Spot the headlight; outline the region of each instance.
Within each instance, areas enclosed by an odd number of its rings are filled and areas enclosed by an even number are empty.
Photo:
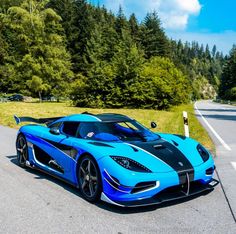
[[[197,149],[204,162],[206,162],[209,158],[210,157],[209,154],[205,148],[200,144],[198,144]]]
[[[129,170],[139,172],[150,172],[148,173],[152,172],[152,171],[148,169],[148,168],[137,162],[129,158],[120,156],[110,156],[114,161],[123,167]]]

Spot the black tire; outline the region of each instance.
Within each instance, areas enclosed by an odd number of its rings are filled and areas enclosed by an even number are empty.
[[[95,202],[99,200],[101,195],[102,189],[101,175],[100,172],[99,168],[96,162],[93,157],[89,155],[85,155],[79,160],[78,164],[77,179],[78,177],[79,188],[82,195],[87,201],[91,202]]]
[[[26,162],[28,159],[28,148],[26,139],[24,135],[23,134],[19,134],[16,141],[17,160],[19,166],[23,168],[27,167],[26,166]]]

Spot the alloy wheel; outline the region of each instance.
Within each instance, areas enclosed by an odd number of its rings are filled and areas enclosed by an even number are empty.
[[[28,158],[28,156],[27,143],[25,137],[22,135],[20,135],[17,140],[17,157],[19,165],[24,167]]]
[[[81,162],[79,168],[79,176],[80,188],[82,192],[88,200],[92,200],[97,196],[99,188],[98,176],[98,172],[97,168],[95,164],[91,159],[86,157]]]

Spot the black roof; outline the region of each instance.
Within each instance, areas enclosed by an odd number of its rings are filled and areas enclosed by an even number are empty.
[[[90,113],[85,112],[85,113],[82,114],[87,114],[92,115],[96,117],[102,121],[103,122],[123,122],[132,120],[134,119],[132,119],[127,116],[121,114],[109,113],[98,114],[94,115]]]

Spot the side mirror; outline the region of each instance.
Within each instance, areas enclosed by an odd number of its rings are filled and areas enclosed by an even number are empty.
[[[54,135],[60,135],[60,130],[58,128],[54,127],[52,128],[51,128],[49,132]]]
[[[151,122],[151,128],[153,128],[153,129],[157,127],[157,124],[155,122]]]

